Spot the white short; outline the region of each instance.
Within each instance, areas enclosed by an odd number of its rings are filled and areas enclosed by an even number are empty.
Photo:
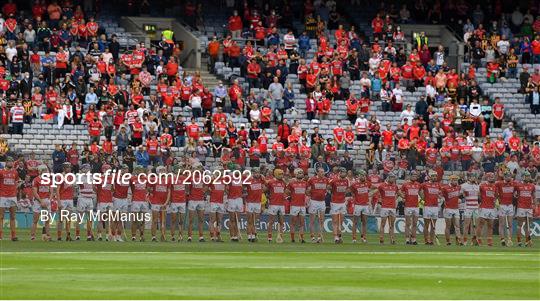
[[[380,217],[384,217],[395,216],[396,214],[396,210],[392,208],[381,208],[380,211],[379,215]]]
[[[285,213],[285,206],[283,205],[270,205],[267,210],[267,213],[270,215],[277,215],[278,213],[282,215],[286,214]]]
[[[42,199],[46,206],[46,208],[42,208],[40,202],[36,200],[33,201],[32,209],[34,213],[38,213],[42,210],[46,210],[50,212],[51,210],[51,202],[49,198]]]
[[[485,219],[492,219],[492,220],[497,218],[498,214],[497,215],[497,210],[493,208],[479,208],[479,217]]]
[[[188,202],[188,206],[187,207],[189,211],[203,210],[204,211],[206,206],[204,201],[199,201],[193,200]]]
[[[17,198],[15,197],[0,197],[0,208],[6,208],[17,207]]]
[[[308,208],[308,212],[311,214],[323,213],[324,214],[326,210],[326,205],[325,201],[310,200],[309,203]]]
[[[94,199],[90,198],[85,198],[79,197],[77,204],[77,211],[80,212],[85,212],[93,210],[95,206],[94,201]]]
[[[172,203],[168,206],[167,211],[167,213],[182,213],[182,214],[186,212],[186,203]]]
[[[443,216],[445,219],[449,219],[457,217],[458,219],[459,217],[459,210],[457,209],[453,209],[445,208],[443,211]]]
[[[113,204],[114,210],[118,210],[120,212],[129,212],[129,201],[130,200],[126,199],[113,198]]]
[[[71,211],[75,211],[73,210],[75,209],[73,200],[61,200],[58,202],[59,208],[59,209]]]
[[[354,205],[353,215],[356,216],[366,215],[370,215],[371,213],[371,209],[369,205]]]
[[[244,208],[242,198],[236,198],[232,199],[228,199],[226,203],[226,210],[230,212],[242,212]]]
[[[131,207],[129,211],[138,213],[139,212],[149,212],[150,210],[148,202],[144,201],[135,201],[131,203]]]
[[[514,216],[514,211],[515,213],[514,206],[510,204],[511,205],[500,205],[498,213],[499,216]]]
[[[521,217],[521,218],[525,217],[529,217],[532,218],[533,214],[533,210],[531,209],[517,208],[516,215],[516,217]]]
[[[347,212],[347,207],[346,203],[331,203],[330,212],[330,214],[346,214]]]
[[[214,203],[210,202],[209,205],[208,211],[211,213],[219,213],[223,214],[226,213],[225,206],[225,204],[221,203]]]
[[[113,210],[113,204],[112,202],[109,202],[105,203],[98,203],[97,206],[97,210],[104,212],[103,211]]]
[[[464,212],[464,217],[467,218],[472,218],[474,214],[474,216],[478,216],[478,208],[466,208]]]
[[[246,205],[246,212],[251,213],[255,213],[259,214],[261,211],[261,204],[259,203],[253,203],[247,202]]]
[[[439,208],[437,207],[424,207],[423,212],[423,218],[433,219],[437,219],[438,218]]]
[[[299,216],[297,215],[305,216],[306,212],[306,207],[304,206],[291,206],[290,209],[290,215],[293,216]]]
[[[150,207],[151,211],[162,211],[163,209],[167,209],[164,204],[150,204]]]
[[[405,207],[405,211],[404,212],[405,216],[413,216],[418,217],[419,215],[419,208],[417,207]]]

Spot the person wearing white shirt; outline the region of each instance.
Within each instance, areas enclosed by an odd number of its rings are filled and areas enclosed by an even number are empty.
[[[510,44],[506,37],[506,36],[503,35],[499,41],[497,42],[497,46],[499,53],[505,55],[508,53],[510,46]]]
[[[284,35],[283,39],[284,47],[287,52],[290,52],[296,45],[296,39],[292,31],[290,29],[287,34]]]
[[[362,77],[359,82],[361,87],[368,87],[366,88],[371,89],[371,81],[367,74],[368,73],[363,72],[362,75]]]
[[[368,126],[368,121],[362,113],[357,119],[355,123],[355,127],[357,132],[357,140],[361,141],[365,141],[367,140]]]
[[[399,83],[398,81],[395,85],[394,89],[392,91],[393,97],[394,95],[395,101],[393,111],[401,111],[402,109],[404,98],[403,90],[401,88]]]
[[[470,103],[469,111],[471,115],[472,116],[476,118],[480,116],[482,113],[481,105],[477,103],[476,99],[475,98],[471,104]]]
[[[261,113],[259,109],[258,104],[254,103],[249,113],[250,119],[251,122],[256,121],[256,122],[260,122],[260,119]]]
[[[368,63],[369,65],[369,71],[371,75],[375,74],[378,68],[380,63],[380,58],[376,55],[378,54],[373,54],[373,56],[369,59]]]
[[[412,109],[411,105],[410,104],[406,106],[406,108],[400,115],[401,124],[405,124],[406,123],[410,126],[412,126],[414,117],[415,117],[415,113]]]
[[[17,55],[17,50],[13,41],[9,41],[7,46],[5,49],[5,53],[7,58],[10,62],[14,59],[12,58]]]
[[[192,112],[194,118],[197,118],[202,117],[202,99],[200,95],[200,91],[196,89],[195,93],[190,96],[190,100],[189,101]]]

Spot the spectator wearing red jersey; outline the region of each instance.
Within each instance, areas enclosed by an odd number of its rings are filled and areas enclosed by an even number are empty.
[[[231,33],[233,39],[237,39],[241,38],[241,34],[243,27],[242,19],[240,17],[237,10],[234,10],[233,15],[229,17],[228,22],[228,28]]]

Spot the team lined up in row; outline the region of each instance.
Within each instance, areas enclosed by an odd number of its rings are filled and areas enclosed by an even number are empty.
[[[335,243],[341,243],[341,225],[345,214],[353,215],[353,242],[357,240],[357,228],[361,225],[360,240],[366,243],[367,215],[380,216],[380,243],[384,242],[385,227],[387,223],[391,244],[395,243],[394,224],[398,200],[404,202],[406,225],[405,234],[407,244],[417,244],[416,232],[421,206],[423,210],[425,244],[433,244],[435,236],[435,223],[442,207],[446,224],[446,242],[450,244],[450,234],[453,226],[457,244],[466,244],[470,235],[472,244],[481,244],[482,230],[486,228],[488,246],[493,244],[493,221],[499,218],[499,232],[502,244],[511,244],[513,219],[515,215],[520,229],[525,226],[528,230],[535,196],[535,186],[531,174],[526,171],[522,174],[522,181],[515,181],[511,173],[506,173],[499,181],[494,173],[486,173],[481,183],[476,174],[469,174],[467,181],[461,184],[458,176],[452,175],[448,184],[440,182],[437,172],[429,171],[426,181],[420,182],[420,174],[414,171],[404,184],[397,186],[395,174],[390,173],[384,181],[378,174],[360,171],[353,177],[343,169],[334,174],[326,175],[323,169],[318,169],[313,177],[309,177],[299,168],[290,179],[280,168],[262,175],[258,168],[253,169],[249,185],[243,185],[242,181],[205,184],[200,180],[185,184],[183,176],[176,178],[174,183],[167,181],[151,184],[139,180],[147,171],[141,167],[135,167],[132,179],[126,183],[113,183],[110,179],[105,185],[96,185],[89,183],[78,185],[61,184],[54,188],[40,176],[33,178],[32,186],[34,219],[30,237],[34,240],[41,210],[51,210],[51,205],[56,199],[59,210],[89,213],[96,209],[101,212],[116,211],[120,212],[145,213],[151,212],[152,220],[151,234],[154,241],[159,227],[162,241],[166,239],[166,215],[170,217],[170,236],[173,241],[182,239],[185,212],[188,219],[188,241],[192,241],[194,220],[197,216],[199,241],[204,241],[203,229],[206,211],[210,217],[209,225],[211,240],[222,241],[220,235],[223,215],[228,213],[230,217],[229,231],[232,241],[238,241],[240,236],[239,215],[245,213],[247,217],[247,234],[250,243],[258,239],[255,225],[260,213],[268,214],[268,225],[274,225],[274,220],[278,221],[278,242],[283,241],[284,215],[289,214],[291,218],[290,236],[293,242],[298,229],[300,241],[304,242],[305,215],[309,214],[309,231],[313,242],[322,242],[323,217],[326,210],[326,197],[330,194],[330,210]],[[3,224],[4,210],[9,209],[11,216],[11,238],[15,241],[15,213],[20,182],[12,161],[8,159],[5,169],[0,171],[0,224]],[[102,240],[103,231],[108,232],[105,239],[121,241],[125,223],[119,220],[97,223],[98,240]],[[70,221],[60,219],[57,223],[57,239],[62,240],[63,225],[67,233],[67,240],[71,240]],[[131,222],[132,241],[138,233],[144,241],[144,221]],[[94,240],[93,220],[87,219],[87,240]],[[45,222],[43,240],[50,240],[49,222]],[[80,221],[75,223],[76,234],[74,239],[80,240]],[[273,227],[268,226],[268,241],[272,241]],[[161,166],[156,169],[157,175],[167,172],[165,167]],[[90,165],[81,165],[81,172],[90,172]],[[41,175],[49,170],[43,164],[38,169]],[[65,163],[63,172],[70,173],[72,166]],[[173,172],[182,174],[181,166],[173,166]],[[517,242],[522,243],[521,231],[517,231]],[[463,210],[463,230],[460,221],[460,209]],[[530,235],[526,234],[525,244],[531,244]],[[112,167],[106,165],[101,169],[104,173]],[[127,166],[122,166],[122,172],[127,173]]]

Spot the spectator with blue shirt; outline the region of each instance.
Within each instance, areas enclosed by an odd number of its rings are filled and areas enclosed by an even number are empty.
[[[298,43],[299,51],[301,58],[306,58],[307,53],[310,48],[310,39],[305,30],[299,37],[298,39]]]

